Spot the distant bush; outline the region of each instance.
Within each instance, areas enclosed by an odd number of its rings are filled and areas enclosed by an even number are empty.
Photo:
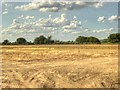
[[[78,39],[77,37],[75,41],[78,43],[83,44],[100,44],[101,43],[100,40],[95,37],[90,36],[92,37],[79,36]]]
[[[20,45],[24,45],[28,43],[27,42],[25,38],[17,38],[16,43],[16,44]]]
[[[113,33],[115,34],[110,34],[107,39],[100,40],[97,38],[92,36],[88,37],[83,36],[79,36],[74,40],[76,41],[66,41],[52,40],[52,36],[50,36],[46,37],[42,35],[38,37],[35,38],[33,42],[29,41],[31,42],[26,42],[28,41],[24,38],[17,38],[15,42],[9,42],[9,40],[5,40],[0,44],[5,45],[29,45],[44,44],[99,44],[104,43],[102,44],[111,43],[116,43],[114,44],[118,43],[117,44],[119,43],[120,45],[120,33]]]
[[[42,35],[43,36],[40,36],[34,39],[34,44],[45,44],[47,42],[47,38]]]
[[[4,40],[2,43],[2,45],[9,45],[10,44],[9,40]]]
[[[55,42],[56,41],[52,40],[52,36],[48,36],[47,39],[45,36],[41,35],[41,36],[35,38],[34,40],[34,44],[54,44]]]
[[[104,44],[105,42],[107,44],[108,42],[109,44],[108,39],[103,39],[99,41],[102,41],[100,42]]]
[[[120,33],[113,33],[115,34],[110,34],[108,38],[108,42],[113,43],[120,43]]]

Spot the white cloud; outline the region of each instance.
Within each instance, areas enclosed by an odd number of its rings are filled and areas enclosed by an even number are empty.
[[[54,19],[53,18],[53,23],[60,24],[68,24],[69,22],[66,18],[66,14],[61,14],[61,16]]]
[[[33,33],[37,31],[35,30],[29,30],[28,32],[29,32]]]
[[[24,18],[24,15],[22,15],[16,18],[22,19],[20,18]]]
[[[13,5],[6,3],[8,2],[4,2],[3,5],[4,7],[8,8],[12,6]]]
[[[26,5],[16,6],[15,9],[24,10],[33,10],[38,8],[40,6],[38,4],[34,3],[30,3]]]
[[[103,7],[103,2],[98,2],[100,3],[97,3],[94,5],[96,8]]]
[[[112,31],[113,29],[114,28],[110,28],[109,31]]]
[[[26,20],[30,19],[34,19],[36,17],[34,16],[26,16],[22,15],[16,18],[19,19],[28,19]]]
[[[54,34],[58,31],[52,31],[51,34]]]
[[[97,21],[100,22],[105,22],[105,18],[106,17],[102,16],[100,17],[99,17]]]
[[[92,30],[93,33],[103,33],[101,32],[105,33],[109,33],[112,32],[113,28],[108,28],[110,29],[102,29]]]
[[[33,19],[35,17],[33,16],[26,16],[26,19]]]
[[[119,18],[120,20],[120,16],[114,15],[113,15],[107,19],[111,22],[118,20]]]
[[[8,11],[4,11],[2,14],[4,15],[8,13]]]
[[[57,7],[53,7],[51,8],[41,8],[40,11],[47,12],[58,12],[58,8]]]
[[[65,29],[62,31],[68,33],[72,31],[73,30]]]
[[[88,32],[90,30],[87,28],[86,27],[85,32]]]
[[[120,19],[120,16],[114,15],[113,15],[109,17],[108,20],[109,21],[111,22],[116,21]],[[107,19],[103,16],[100,17],[99,16],[97,21],[100,22],[105,22],[105,19]]]
[[[6,12],[8,9],[5,9]]]
[[[12,5],[6,2],[4,2],[3,4],[2,2],[3,10],[2,14],[4,15],[8,13],[8,10]]]
[[[72,2],[68,1],[70,2],[66,1],[62,2],[51,2],[53,1],[45,2],[34,2],[33,0],[33,2],[26,5],[16,6],[15,9],[22,10],[37,10],[45,12],[57,12],[63,10],[72,10],[79,9],[87,7],[91,7],[92,6],[96,8],[103,7],[103,3],[97,2],[84,2],[80,1]]]
[[[54,27],[55,29],[55,27],[59,28],[68,29],[74,29],[80,26],[79,21],[77,21],[77,17],[74,16],[72,20],[68,20],[65,14],[61,14],[60,17],[52,18],[52,17],[50,14],[49,17],[44,19],[42,18],[35,22],[36,27],[37,26],[44,27]]]
[[[26,16],[22,15],[13,20],[11,24],[7,29],[9,29],[9,30],[5,32],[11,31],[11,32],[15,30],[17,30],[16,33],[18,32],[19,33],[27,32],[29,33],[42,31],[40,32],[53,32],[53,33],[60,30],[63,30],[63,32],[68,32],[72,30],[72,29],[76,29],[80,27],[81,27],[81,22],[77,20],[77,18],[75,15],[72,19],[68,19],[66,15],[67,14],[62,13],[64,14],[62,14],[58,17],[53,18],[52,15],[48,15],[50,16],[47,18],[41,18],[37,20],[33,19],[36,17],[32,16]]]
[[[77,26],[77,22],[71,22],[69,25],[63,26],[63,29],[75,29],[79,26]]]
[[[33,29],[34,26],[33,26],[33,23],[29,21],[26,21],[26,19],[23,18],[25,18],[29,16],[23,17],[23,16],[19,16],[19,17],[17,17],[16,19],[13,19],[13,21],[12,24],[10,25],[9,29],[17,29],[18,30],[18,29],[20,30],[23,29],[24,30],[24,29],[27,29],[30,30]],[[21,18],[21,19],[23,19],[24,21],[20,21],[19,19]],[[28,18],[27,18],[28,19]]]
[[[72,32],[72,34],[77,34],[81,32],[79,32],[75,31],[77,32]]]

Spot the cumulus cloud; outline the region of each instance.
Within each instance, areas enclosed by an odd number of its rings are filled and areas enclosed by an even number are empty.
[[[114,15],[111,16],[107,19],[111,22],[115,21],[120,19],[120,16]]]
[[[109,31],[112,31],[113,29],[114,28],[110,28]]]
[[[78,19],[74,16],[72,20],[68,20],[65,14],[61,14],[60,17],[52,18],[52,17],[50,14],[48,18],[44,19],[42,18],[35,22],[36,27],[37,26],[48,27],[55,27],[60,28],[58,27],[65,29],[74,29],[80,26],[79,21],[76,20]]]
[[[76,29],[79,25],[77,21],[71,21],[69,25],[63,26],[63,29]]]
[[[35,17],[33,16],[26,16],[26,19],[33,19]]]
[[[109,17],[108,20],[109,21],[111,22],[116,21],[120,19],[120,16],[114,15],[113,15]],[[100,17],[99,16],[97,21],[100,22],[105,22],[105,19],[107,19],[103,16]]]
[[[51,8],[41,8],[40,11],[47,12],[58,12],[58,8],[57,7],[53,7]]]
[[[5,2],[3,3],[2,4],[3,10],[2,14],[4,15],[8,13],[8,10],[12,5],[6,2]]]
[[[34,26],[32,25],[34,25],[32,21],[29,21],[29,19],[33,19],[35,17],[33,16],[24,16],[22,15],[20,16],[15,19],[13,19],[12,23],[9,28],[10,29],[14,29],[18,30],[19,29],[20,30],[21,29],[25,30],[26,29],[30,30],[33,29]]]
[[[64,28],[63,32],[67,32],[68,33],[72,31],[73,30],[65,29]]]
[[[70,23],[70,21],[68,21],[65,14],[61,14],[61,16],[54,19],[53,18],[53,23],[60,25],[65,25]]]
[[[3,2],[3,7],[4,7],[8,8],[12,6],[12,5],[6,2],[4,4]]]
[[[63,32],[67,32],[65,33],[72,31],[70,30],[76,29],[80,27],[81,27],[81,21],[78,21],[76,16],[75,15],[72,19],[68,19],[66,15],[67,14],[62,13],[64,14],[62,14],[58,17],[53,18],[52,15],[49,15],[48,18],[40,18],[37,20],[33,19],[36,17],[32,16],[23,16],[25,15],[18,16],[15,20],[14,18],[11,24],[7,29],[8,30],[4,30],[7,32],[15,30],[17,30],[16,33],[18,32],[21,33],[25,32],[28,33],[26,32],[30,33],[35,32],[39,32],[41,30],[43,32],[52,32],[54,33],[59,30],[63,30]]]
[[[92,6],[96,8],[103,7],[103,3],[97,2],[84,2],[80,1],[72,2],[68,1],[70,2],[67,1],[63,2],[51,2],[53,1],[45,2],[36,2],[32,1],[34,2],[25,5],[17,6],[16,5],[15,9],[22,10],[37,10],[45,12],[57,12],[63,10],[72,10],[79,9],[87,7],[91,7]]]
[[[100,3],[97,3],[94,5],[96,8],[103,7],[103,2],[98,2]]]
[[[16,17],[19,19],[24,18],[24,15],[20,15],[22,16]]]
[[[4,15],[8,13],[8,11],[4,11],[2,14]]]
[[[21,19],[34,19],[36,17],[32,16],[26,16],[22,15],[16,18]]]
[[[108,28],[110,29],[104,29],[92,30],[93,33],[102,33],[100,32],[107,33],[112,33],[110,32],[114,29],[112,28]]]
[[[86,27],[85,32],[88,32],[90,30],[87,28]]]
[[[73,31],[73,32],[70,33],[72,34],[79,34],[81,32],[77,31]]]
[[[106,17],[102,16],[100,17],[99,17],[97,21],[100,22],[105,22],[105,18]]]

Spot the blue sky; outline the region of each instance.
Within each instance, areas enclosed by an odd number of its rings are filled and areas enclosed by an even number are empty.
[[[104,3],[98,2],[100,3],[90,2],[45,2],[41,3],[31,2],[6,2],[2,4],[2,39],[9,39],[10,41],[14,41],[19,37],[23,37],[25,38],[29,41],[33,41],[35,37],[42,35],[48,36],[51,35],[53,36],[53,39],[66,41],[67,40],[75,40],[76,37],[81,36],[94,36],[100,39],[106,38],[109,34],[118,32],[118,21],[120,18],[118,15],[118,3],[116,2],[108,2]]]

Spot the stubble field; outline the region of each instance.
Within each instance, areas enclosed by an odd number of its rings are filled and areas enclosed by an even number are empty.
[[[118,86],[118,45],[36,45],[28,46],[30,45],[27,45],[23,46],[1,46],[2,50],[2,84],[1,86],[5,88],[117,88]]]

